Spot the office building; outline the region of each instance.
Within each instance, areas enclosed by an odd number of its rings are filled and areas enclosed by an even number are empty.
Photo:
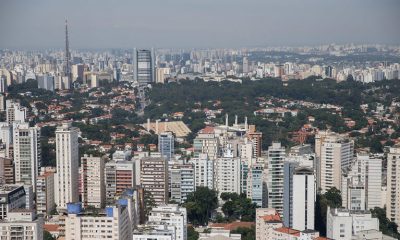
[[[175,240],[187,240],[187,213],[186,208],[177,206],[176,204],[168,204],[166,205],[160,205],[152,209],[149,214],[149,222],[165,224],[169,226],[173,226],[175,229]]]
[[[278,142],[274,142],[268,149],[267,157],[268,165],[267,178],[268,200],[268,208],[274,208],[283,217],[283,199],[284,177],[284,163],[286,155],[284,147]]]
[[[155,59],[154,54],[154,50],[138,49],[134,49],[134,78],[138,83],[142,85],[146,85],[155,82],[154,75],[154,63]]]
[[[179,203],[184,203],[186,200],[189,194],[195,191],[195,172],[193,164],[182,164],[175,162],[169,162],[169,184],[170,200]]]
[[[7,218],[9,212],[13,211],[15,209],[21,209],[26,207],[26,195],[24,187],[20,185],[0,185],[0,220]]]
[[[392,221],[399,225],[400,223],[400,149],[399,145],[394,147],[391,147],[387,156],[387,178],[386,213],[386,217]]]
[[[350,167],[353,159],[354,151],[354,142],[347,137],[349,136],[343,136],[333,132],[327,131],[320,131],[315,137],[315,150],[317,161],[316,165],[317,175],[317,188],[321,188],[322,193],[324,193],[329,189],[333,187],[340,189],[341,185],[342,169],[346,169]]]
[[[98,208],[103,208],[105,204],[105,190],[104,169],[105,167],[104,158],[100,157],[94,157],[91,155],[89,156],[85,154],[81,159],[81,182],[82,196],[81,194],[82,203],[84,207],[91,206]]]
[[[12,159],[8,158],[0,157],[0,186],[4,184],[13,184],[15,183],[14,164]]]
[[[338,208],[331,209],[328,206],[327,213],[327,237],[331,239],[344,240],[351,239],[353,235],[357,235],[360,231],[375,230],[379,230],[379,222],[378,218],[373,218],[370,212],[366,211],[350,211],[346,209],[336,209]]]
[[[128,240],[132,239],[132,225],[130,221],[130,214],[128,206],[129,202],[125,201],[122,204],[118,202],[115,206],[106,207],[104,210],[94,214],[88,211],[83,211],[80,203],[68,203],[68,215],[65,220],[65,240],[88,240],[103,239],[120,240],[124,239]]]
[[[15,240],[19,239],[30,240],[43,240],[43,230],[44,222],[42,218],[37,218],[34,210],[20,209],[18,211],[10,212],[8,217],[4,220],[0,221],[0,239],[5,240]]]
[[[174,154],[174,136],[172,132],[163,132],[158,135],[158,149],[162,156],[168,160],[169,161],[171,160]]]
[[[193,163],[195,171],[194,170],[195,176],[195,187],[207,187],[210,189],[214,189],[214,161],[208,158],[207,154],[199,154],[199,156],[197,157],[192,158],[190,161]]]
[[[161,157],[145,157],[140,159],[140,183],[143,188],[147,191],[151,193],[157,205],[164,204],[168,202],[168,165],[166,159]]]
[[[122,153],[122,155],[116,154],[114,152],[113,160],[109,161],[105,164],[105,180],[106,202],[107,204],[111,204],[115,201],[115,197],[121,194],[127,189],[135,187],[136,183],[135,162],[127,160],[123,160],[129,158]],[[118,158],[119,155],[122,158]]]
[[[284,225],[287,227],[302,231],[310,229],[314,229],[315,200],[316,196],[315,177],[313,168],[303,167],[299,166],[299,164],[295,162],[284,162],[284,196],[283,215]]]
[[[43,215],[44,216],[49,215],[54,208],[55,207],[54,190],[55,192],[54,185],[54,173],[52,172],[45,172],[40,175],[39,175],[37,179],[36,192],[36,204],[37,214]]]
[[[36,127],[29,127],[29,123],[18,123],[14,122],[13,127],[13,146],[14,154],[15,178],[15,182],[21,184],[30,185],[36,188],[36,179],[39,174],[39,170],[41,165],[41,158],[40,135],[40,128]]]
[[[77,202],[79,198],[78,181],[79,183],[79,166],[78,168],[79,161],[78,138],[79,130],[78,128],[72,127],[70,123],[63,123],[61,126],[57,127],[55,134],[56,134],[56,170],[57,172],[55,176],[55,200],[56,204],[59,209],[66,209],[68,203],[73,202]]]

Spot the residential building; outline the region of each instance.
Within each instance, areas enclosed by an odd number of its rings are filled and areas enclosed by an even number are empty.
[[[187,215],[186,208],[180,207],[175,204],[168,204],[166,205],[160,205],[154,208],[150,211],[149,218],[149,222],[165,224],[169,226],[173,226],[175,229],[175,240],[187,240]]]
[[[170,200],[179,203],[184,203],[186,200],[189,194],[195,191],[195,170],[193,164],[183,164],[175,162],[169,162],[169,184]]]
[[[26,107],[22,107],[19,102],[15,102],[12,100],[7,100],[6,103],[6,119],[7,123],[11,124],[16,121],[18,121],[22,123],[26,121],[27,113],[27,109]]]
[[[322,193],[324,193],[329,189],[333,187],[340,189],[341,187],[341,182],[342,170],[350,167],[353,159],[354,151],[354,142],[346,136],[340,135],[336,133],[328,131],[320,131],[315,137],[315,150],[317,161],[316,167],[317,171],[317,187],[321,189]]]
[[[213,240],[217,239],[234,240],[241,240],[241,234],[235,234],[230,232],[230,230],[220,229],[216,228],[212,228],[210,232],[204,233],[200,233],[198,239],[201,240]]]
[[[134,230],[133,235],[133,240],[174,240],[176,239],[175,234],[175,227],[167,224],[155,223],[148,223],[146,224],[141,226],[137,229]]]
[[[386,206],[386,217],[392,221],[400,225],[400,146],[394,146],[396,147],[391,147],[387,156],[387,185]]]
[[[39,75],[37,78],[38,84],[38,88],[44,89],[50,91],[54,91],[55,87],[54,80],[54,76],[52,76],[49,74],[42,74],[44,75]]]
[[[267,240],[271,239],[274,235],[274,229],[280,228],[283,227],[283,223],[279,214],[275,209],[271,208],[257,208],[256,211],[256,240]]]
[[[44,222],[42,218],[37,218],[34,210],[20,209],[16,211],[10,212],[8,216],[5,220],[0,221],[0,229],[3,229],[0,232],[0,239],[9,240],[23,239],[36,240],[43,240],[43,231]]]
[[[105,171],[104,175],[105,177],[105,181],[106,203],[111,204],[115,201],[115,197],[123,193],[125,189],[132,188],[136,186],[136,181],[135,166],[135,162],[128,160],[122,160],[127,158],[123,154],[121,159],[115,158],[113,154],[113,160],[109,161],[105,164]]]
[[[225,152],[223,157],[220,157],[215,160],[215,167],[214,171],[215,177],[215,188],[219,194],[224,193],[234,193],[241,194],[240,182],[241,184],[240,177],[240,158],[233,157],[233,153],[229,147]]]
[[[313,168],[304,167],[300,167],[298,163],[294,162],[284,162],[284,196],[283,215],[284,225],[287,227],[302,231],[310,229],[314,229],[314,214],[316,193],[315,184],[315,177]]]
[[[158,205],[168,203],[168,170],[167,159],[160,157],[145,157],[140,159],[140,184],[144,189],[152,194],[155,201]]]
[[[199,156],[197,157],[192,158],[190,161],[193,163],[195,171],[194,170],[195,176],[195,187],[207,187],[210,189],[214,189],[214,161],[208,158],[207,154],[199,154]]]
[[[13,127],[13,146],[14,154],[15,178],[15,182],[27,185],[33,186],[35,192],[36,182],[37,176],[39,175],[39,171],[41,164],[41,158],[40,135],[40,128],[36,127],[29,127],[29,123],[20,123],[14,122]]]
[[[268,195],[268,208],[274,208],[283,217],[283,208],[284,174],[284,163],[286,155],[284,147],[278,142],[274,142],[268,149],[267,157],[268,159],[267,183]]]
[[[37,179],[36,192],[36,204],[37,214],[43,215],[44,216],[49,215],[54,208],[55,206],[55,200],[54,191],[55,193],[54,184],[54,173],[52,172],[45,172],[40,175],[39,175]]]
[[[91,206],[98,208],[103,208],[105,204],[105,186],[104,171],[105,165],[103,157],[94,157],[91,155],[89,156],[85,154],[81,159],[81,180],[82,198],[82,202],[84,207]]]
[[[26,207],[26,195],[24,187],[20,185],[0,185],[0,220],[7,218],[9,212],[14,211],[12,210],[24,208]]]
[[[203,130],[202,129],[194,140],[193,147],[194,145],[194,156],[199,158],[199,154],[207,154],[208,158],[212,160],[214,160],[218,157],[219,153],[219,140],[216,136],[215,138],[214,129],[213,129],[209,127],[204,129]]]
[[[247,176],[247,180],[246,184],[247,184],[246,190],[247,198],[251,199],[253,203],[255,203],[260,207],[266,207],[267,205],[267,188],[266,184],[265,173],[264,164],[257,163],[253,163],[249,168]]]
[[[79,177],[79,158],[78,139],[79,129],[71,126],[71,123],[63,123],[61,126],[57,127],[55,134],[56,136],[56,169],[57,173],[55,175],[55,200],[56,204],[59,209],[66,209],[68,203],[73,202],[77,202],[79,198],[79,191],[78,187]]]
[[[65,240],[91,240],[100,239],[123,240],[128,240],[132,239],[132,225],[130,221],[130,213],[127,205],[119,204],[112,206],[106,207],[105,210],[97,213],[87,211],[83,211],[80,203],[68,203],[68,215],[65,220]]]
[[[331,209],[328,206],[327,215],[327,237],[331,239],[344,240],[351,239],[352,235],[357,235],[360,231],[373,230],[379,230],[379,221],[377,218],[373,218],[370,212],[366,211],[350,211],[346,209],[336,209],[338,208]]]

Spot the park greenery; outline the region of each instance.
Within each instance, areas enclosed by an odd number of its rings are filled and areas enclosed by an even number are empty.
[[[187,213],[188,221],[194,225],[207,225],[211,216],[213,212],[218,206],[218,201],[217,192],[206,187],[198,187],[195,192],[190,193],[186,201],[183,205],[187,209]]]

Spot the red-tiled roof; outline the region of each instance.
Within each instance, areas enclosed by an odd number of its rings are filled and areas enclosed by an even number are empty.
[[[233,222],[231,223],[214,223],[209,227],[216,228],[224,228],[226,230],[234,230],[240,227],[246,228],[250,228],[256,224],[253,222]]]
[[[44,229],[49,232],[54,232],[59,231],[59,225],[57,224],[44,224]]]
[[[268,222],[273,221],[282,221],[281,218],[278,213],[276,213],[274,214],[261,216],[261,217],[263,220]]]
[[[280,227],[282,228],[277,228],[274,230],[279,232],[288,234],[296,236],[300,236],[300,231],[296,230],[286,227]]]

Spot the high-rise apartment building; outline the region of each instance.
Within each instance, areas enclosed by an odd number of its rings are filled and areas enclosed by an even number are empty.
[[[394,147],[391,147],[387,156],[387,179],[386,212],[386,217],[395,223],[400,224],[400,149],[399,145]]]
[[[194,140],[194,156],[197,157],[201,154],[207,154],[208,158],[212,160],[216,159],[218,156],[220,148],[219,147],[219,140],[215,135],[214,130],[211,128],[206,128],[202,130],[201,130],[197,136]]]
[[[105,165],[105,174],[104,172],[105,180],[106,204],[112,204],[115,200],[116,196],[118,196],[123,193],[126,189],[135,187],[136,183],[135,162],[128,160],[122,160],[127,158],[122,153],[122,157],[123,158],[119,159],[113,155],[113,161],[108,161]]]
[[[170,196],[170,200],[174,201],[178,203],[184,203],[186,200],[189,194],[195,191],[195,170],[193,164],[182,164],[175,162],[169,162],[169,182]]]
[[[175,204],[168,204],[166,205],[161,205],[154,208],[150,211],[149,218],[149,222],[165,224],[169,226],[173,226],[175,229],[175,240],[187,240],[187,213],[186,208],[180,207]]]
[[[246,190],[247,198],[251,199],[253,203],[255,203],[260,207],[266,207],[267,203],[267,189],[265,175],[265,171],[264,164],[258,163],[254,163],[256,164],[253,164],[249,167],[247,176],[247,180],[246,184],[247,184]]]
[[[155,74],[154,75],[155,61],[154,50],[138,49],[134,49],[134,77],[137,82],[142,85],[144,85],[155,82],[154,80]]]
[[[15,102],[12,100],[7,100],[6,103],[6,121],[10,124],[11,124],[15,121],[19,121],[22,123],[26,121],[27,113],[27,109],[26,107],[22,107],[19,102]]]
[[[36,205],[37,213],[42,215],[45,216],[51,213],[51,212],[54,208],[55,204],[54,193],[55,189],[54,188],[54,173],[52,172],[45,172],[40,175],[39,175],[37,179],[36,192]]]
[[[347,137],[348,136],[343,136],[333,132],[327,131],[321,131],[316,135],[315,140],[315,150],[317,161],[316,160],[317,180],[317,187],[321,189],[322,193],[333,187],[340,189],[341,185],[342,169],[345,169],[351,166],[351,161],[352,163],[354,152],[354,142]]]
[[[144,189],[152,194],[155,201],[158,205],[168,203],[168,168],[167,159],[160,157],[145,157],[140,159],[140,181],[141,185]]]
[[[316,193],[315,179],[314,170],[311,168],[299,166],[299,163],[295,162],[284,162],[284,194],[283,217],[285,226],[298,230],[314,229],[314,213]]]
[[[172,132],[163,132],[158,135],[158,149],[162,156],[168,160],[169,161],[171,160],[174,154],[174,136]]]
[[[15,182],[27,185],[33,186],[35,192],[36,182],[37,176],[39,175],[39,171],[41,164],[41,158],[40,135],[40,128],[36,127],[29,127],[29,123],[20,123],[14,122],[13,127],[13,143],[15,171]]]
[[[54,80],[54,76],[50,76],[52,75],[45,73],[47,74],[39,75],[38,78],[38,88],[44,89],[50,91],[54,91],[55,87]]]
[[[56,128],[56,163],[57,165],[56,170],[57,172],[55,176],[55,201],[59,209],[67,209],[67,203],[73,202],[77,202],[79,198],[79,191],[78,187],[79,179],[79,159],[78,140],[79,128],[72,127],[70,123],[64,123],[60,126]]]
[[[268,165],[267,179],[268,199],[268,208],[274,208],[283,217],[283,205],[284,171],[284,163],[286,155],[285,148],[278,142],[274,142],[268,149],[267,157]]]
[[[207,187],[210,189],[214,189],[214,161],[208,158],[207,154],[199,154],[199,156],[191,159],[192,164],[193,163],[195,171],[194,170],[195,176],[195,187]]]
[[[219,194],[224,193],[235,193],[240,194],[241,192],[240,170],[241,164],[240,158],[233,157],[233,152],[228,148],[223,157],[220,157],[215,160],[215,188]]]
[[[98,208],[103,208],[105,204],[105,190],[104,169],[105,167],[104,158],[100,157],[94,157],[91,155],[89,156],[85,154],[81,159],[81,180],[82,198],[82,202],[84,207],[91,206]]]
[[[0,185],[0,220],[5,219],[8,215],[8,213],[15,209],[21,209],[26,207],[26,195],[24,187],[20,185]]]
[[[0,239],[5,240],[15,240],[19,239],[30,240],[43,240],[43,230],[44,222],[42,218],[37,218],[34,210],[24,209],[25,210],[19,209],[18,211],[10,212],[8,217],[4,220],[0,221]]]

